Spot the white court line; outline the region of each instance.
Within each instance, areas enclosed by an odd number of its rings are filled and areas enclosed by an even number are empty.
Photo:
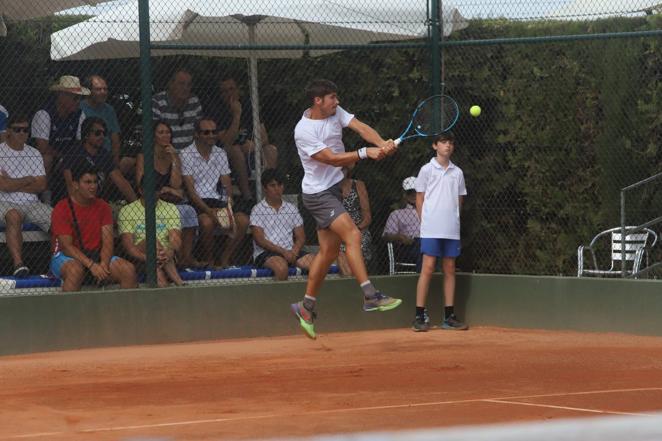
[[[619,389],[547,394],[523,396],[456,400],[375,406],[332,409],[305,412],[296,414],[300,416],[348,412],[355,412],[404,408],[426,407],[455,404],[478,403],[484,402],[506,404],[512,404],[563,409],[595,413],[606,413],[642,416],[651,416],[650,414],[638,413],[626,413],[548,405],[510,401],[514,399],[529,399],[534,398],[598,394],[631,392],[654,391],[662,391],[660,387],[653,388]],[[1,439],[24,439],[71,434],[75,434],[118,431],[169,427],[228,422],[234,422],[290,416],[285,414],[268,414],[264,415],[246,416],[241,417],[180,421],[140,425],[105,427],[82,429],[70,432],[56,432],[12,435]]]
[[[496,399],[483,400],[483,401],[493,403],[513,404],[517,405],[537,407],[550,408],[556,409],[578,411],[583,412],[603,414],[627,415],[634,416],[655,416],[651,414],[626,412],[611,411],[592,409],[572,407],[531,403],[513,401]]]

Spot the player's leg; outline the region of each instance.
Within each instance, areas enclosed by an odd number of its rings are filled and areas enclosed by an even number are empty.
[[[337,264],[338,264],[341,275],[346,276],[352,276],[351,266],[350,268],[347,257],[344,251],[341,250],[338,255]]]
[[[361,233],[354,223],[349,214],[343,213],[332,222],[329,229],[336,234],[345,245],[346,250],[345,253],[348,263],[353,274],[363,291],[364,295],[364,311],[386,311],[394,308],[400,305],[402,301],[385,295],[378,291],[369,280],[361,246]]]
[[[336,233],[329,229],[319,229],[317,231],[319,244],[320,248],[310,265],[309,273],[306,291],[306,296],[316,297],[323,282],[328,272],[330,266],[336,259],[340,250],[341,239]]]
[[[316,335],[314,328],[316,298],[320,287],[325,278],[331,264],[337,257],[340,247],[340,238],[332,231],[328,229],[318,229],[318,237],[320,248],[310,264],[309,274],[306,289],[306,293],[302,301],[296,303],[291,305],[291,310],[299,319],[300,325],[308,337],[315,339]]]
[[[444,280],[443,284],[445,305],[444,308],[444,319],[441,326],[442,329],[451,330],[464,330],[468,329],[466,324],[457,319],[454,309],[454,305],[456,280],[456,266],[455,262],[460,253],[460,241],[451,239],[442,239],[443,252],[442,267],[444,274]]]

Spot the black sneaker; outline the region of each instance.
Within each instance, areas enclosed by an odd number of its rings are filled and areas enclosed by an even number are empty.
[[[426,309],[422,316],[416,316],[412,324],[412,330],[415,332],[425,332],[429,330],[430,324],[429,326],[430,320]]]
[[[464,323],[458,320],[454,313],[446,319],[445,318],[441,325],[441,329],[448,330],[467,330],[468,326]]]
[[[30,271],[28,267],[22,264],[15,268],[13,275],[16,278],[23,278],[27,276],[28,276]]]

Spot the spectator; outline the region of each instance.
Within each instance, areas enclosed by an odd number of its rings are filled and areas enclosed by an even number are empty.
[[[98,181],[98,173],[95,167],[87,161],[81,160],[71,167],[73,185],[71,196],[61,200],[53,209],[51,218],[54,247],[54,254],[51,260],[51,272],[62,280],[62,292],[79,291],[84,281],[99,284],[110,282],[119,283],[121,288],[137,288],[136,268],[128,261],[113,255],[113,222],[111,209],[108,203],[97,197]]]
[[[224,147],[228,156],[239,189],[244,199],[249,200],[255,200],[249,185],[250,166],[249,159],[255,148],[253,140],[253,113],[250,100],[242,100],[239,87],[233,78],[225,78],[220,83],[220,95],[221,99],[215,114],[219,127],[218,139]],[[262,163],[263,169],[276,168],[278,152],[276,146],[270,144],[265,126],[261,123]],[[262,172],[256,170],[256,174]]]
[[[104,121],[97,117],[89,117],[84,120],[81,127],[81,145],[77,146],[69,151],[63,158],[62,163],[63,175],[68,196],[72,194],[74,181],[72,177],[71,164],[77,164],[83,158],[98,170],[98,185],[102,195],[110,195],[112,188],[111,183],[119,190],[123,198],[129,202],[135,201],[137,197],[131,185],[114,164],[110,153],[103,148],[104,137],[107,129]],[[56,193],[60,198],[66,196],[61,193]]]
[[[192,85],[192,75],[186,70],[181,68],[176,70],[168,83],[167,90],[157,93],[153,98],[152,105],[153,117],[154,121],[164,121],[172,128],[172,144],[178,150],[184,149],[193,142],[194,128],[195,123],[202,117],[202,108],[199,99],[191,93]]]
[[[49,99],[43,107],[35,113],[32,122],[32,131],[31,135],[35,140],[36,146],[43,156],[45,169],[48,177],[50,177],[53,165],[65,152],[76,145],[80,125],[83,119],[80,103],[81,97],[91,94],[88,88],[81,87],[78,77],[66,75],[59,78],[58,82],[50,87],[50,90],[55,92],[55,96]]]
[[[186,190],[193,205],[198,213],[201,253],[202,257],[208,265],[214,266],[214,260],[212,254],[212,246],[216,227],[222,227],[217,215],[217,211],[232,204],[232,189],[230,177],[230,169],[225,151],[215,145],[217,133],[216,123],[210,117],[204,117],[195,124],[195,142],[181,152],[183,177]],[[221,256],[221,267],[229,266],[232,254],[245,235],[249,222],[248,216],[241,212],[234,212],[234,234],[231,234]]]
[[[416,177],[408,177],[403,180],[402,185],[404,192],[404,198],[405,206],[390,213],[383,232],[383,237],[387,242],[393,242],[396,261],[414,263],[420,268],[421,259],[420,248],[420,222],[416,209],[416,194],[415,185]]]
[[[175,285],[180,286],[184,284],[177,270],[175,262],[175,254],[180,248],[182,242],[179,213],[176,206],[159,198],[156,203],[155,211],[156,221],[157,275],[157,287],[168,287],[168,280],[172,281]],[[122,244],[128,255],[142,264],[146,263],[146,241],[145,206],[143,184],[141,180],[139,186],[140,199],[124,207],[120,210],[118,223]]]
[[[103,146],[105,150],[111,153],[115,166],[120,169],[123,175],[127,176],[134,172],[135,164],[135,159],[129,158],[120,158],[121,141],[120,136],[121,131],[117,115],[113,107],[107,103],[108,93],[108,88],[106,80],[102,77],[98,75],[91,75],[84,80],[84,84],[91,92],[89,96],[85,99],[81,100],[80,107],[83,113],[83,119],[94,116],[102,119],[105,123],[107,128],[107,132],[104,137],[104,141]]]
[[[9,115],[7,111],[4,106],[0,105],[0,142],[5,142],[6,138],[6,135],[7,123]]]
[[[187,203],[183,187],[182,170],[180,156],[171,144],[172,131],[167,123],[160,121],[154,124],[154,155],[155,187],[161,189],[160,194],[161,199],[175,204],[179,212],[182,232],[182,245],[179,251],[178,262],[179,267],[197,267],[205,265],[193,259],[193,247],[198,226],[198,216],[195,209]],[[136,170],[136,181],[140,183],[144,175],[144,156],[141,152],[137,157]]]
[[[14,265],[13,275],[20,278],[29,274],[30,270],[24,263],[22,256],[22,246],[23,242],[22,227],[24,221],[38,225],[43,231],[48,232],[50,228],[51,207],[39,201],[37,194],[45,190],[47,183],[43,160],[38,150],[26,144],[28,138],[29,128],[27,115],[12,114],[8,121],[7,140],[0,145],[0,221],[5,227],[6,243]]]
[[[342,203],[345,209],[361,233],[361,247],[366,263],[372,259],[372,237],[369,228],[372,221],[369,198],[364,181],[353,179],[351,178],[354,167],[354,163],[342,168],[344,179],[340,182],[342,193]],[[340,251],[346,251],[343,244]]]
[[[253,238],[253,255],[254,265],[259,268],[268,268],[273,271],[275,280],[287,280],[290,265],[307,270],[315,255],[302,251],[305,241],[305,234],[303,226],[303,219],[295,206],[282,200],[284,187],[282,175],[274,169],[267,169],[262,174],[262,185],[265,198],[253,207],[250,217],[250,222]]]

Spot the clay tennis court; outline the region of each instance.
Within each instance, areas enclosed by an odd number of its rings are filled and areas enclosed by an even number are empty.
[[[624,335],[482,328],[474,328],[468,332],[438,331],[417,334],[404,329],[321,335],[317,342],[298,336],[70,351],[0,358],[0,439],[97,440],[159,439],[180,440],[203,440],[320,435],[361,431],[392,430],[626,414],[645,415],[662,409],[662,338]]]

